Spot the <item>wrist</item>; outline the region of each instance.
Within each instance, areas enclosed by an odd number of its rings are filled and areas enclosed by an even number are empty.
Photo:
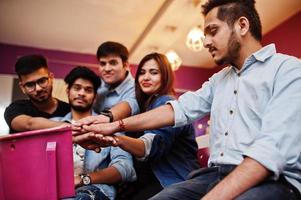
[[[126,128],[123,120],[121,119],[122,120],[118,120],[118,132],[124,132]]]
[[[83,185],[90,185],[91,183],[91,178],[89,174],[81,174],[80,177],[81,181],[80,184]]]
[[[113,122],[114,119],[113,116],[112,112],[109,110],[105,110],[101,112],[100,113],[100,114],[108,117],[109,118],[109,122]]]

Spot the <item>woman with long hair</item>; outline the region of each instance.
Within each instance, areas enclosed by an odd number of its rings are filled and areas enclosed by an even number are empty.
[[[136,200],[147,199],[159,192],[165,187],[177,182],[184,181],[189,173],[193,170],[199,168],[196,156],[197,149],[197,145],[195,141],[194,129],[191,124],[179,128],[167,127],[159,129],[146,131],[138,133],[127,133],[127,136],[116,136],[117,145],[126,151],[130,152],[135,158],[135,167],[137,175],[137,180],[135,184],[134,194],[131,199]],[[174,82],[174,75],[170,65],[165,55],[157,53],[152,53],[145,56],[141,61],[138,66],[135,79],[135,84],[136,96],[141,112],[148,111],[166,103],[168,101],[174,99],[175,91],[173,86]]]

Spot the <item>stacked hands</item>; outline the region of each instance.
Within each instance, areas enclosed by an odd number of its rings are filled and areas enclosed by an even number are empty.
[[[72,135],[73,143],[77,143],[86,149],[93,150],[96,152],[101,152],[101,147],[114,146],[119,146],[119,141],[117,136],[113,135],[114,133],[119,132],[119,126],[118,122],[109,123],[108,116],[98,115],[96,116],[89,116],[81,119],[72,123],[71,128],[72,126]]]

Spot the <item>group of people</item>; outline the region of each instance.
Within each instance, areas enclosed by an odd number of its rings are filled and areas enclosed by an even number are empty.
[[[122,44],[115,42],[106,42],[100,45],[97,51],[97,58],[99,62],[99,76],[86,67],[80,66],[73,68],[65,78],[69,105],[51,96],[54,75],[48,69],[46,60],[43,56],[32,55],[21,57],[15,65],[20,87],[30,99],[13,102],[5,111],[5,118],[12,132],[53,127],[71,123],[73,132],[76,199],[116,199],[116,184],[122,182],[132,182],[133,192],[127,199],[178,200],[255,199],[301,199],[301,128],[299,124],[301,120],[301,62],[297,58],[276,52],[275,44],[271,44],[263,47],[260,43],[262,35],[260,18],[255,8],[255,0],[209,0],[202,7],[205,18],[204,31],[205,35],[204,44],[218,65],[228,65],[215,74],[196,91],[182,94],[177,101],[174,97],[173,73],[166,57],[159,53],[149,53],[140,62],[134,79],[129,70],[128,51]],[[199,168],[196,156],[197,147],[191,122],[210,113],[210,156],[207,168]]]

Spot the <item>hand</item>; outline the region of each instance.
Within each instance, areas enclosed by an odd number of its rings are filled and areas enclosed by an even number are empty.
[[[101,151],[100,144],[99,145],[98,140],[99,140],[94,133],[89,132],[84,134],[78,135],[73,135],[73,138],[72,136],[73,143],[77,143],[78,144],[84,148],[89,150],[93,150],[98,153]]]
[[[97,135],[95,135],[98,140],[97,141],[98,144],[102,147],[114,146],[118,146],[119,145],[118,141],[119,142],[118,138],[115,136],[104,136],[96,134]]]
[[[110,118],[104,115],[96,115],[94,116],[89,116],[81,119],[75,122],[77,123],[74,123],[78,126],[88,125],[92,124],[109,123]]]
[[[117,132],[119,131],[119,125],[117,121],[116,122],[108,123],[97,124],[83,125],[82,128],[87,132],[92,132],[96,134],[100,134],[105,136],[112,135]]]

